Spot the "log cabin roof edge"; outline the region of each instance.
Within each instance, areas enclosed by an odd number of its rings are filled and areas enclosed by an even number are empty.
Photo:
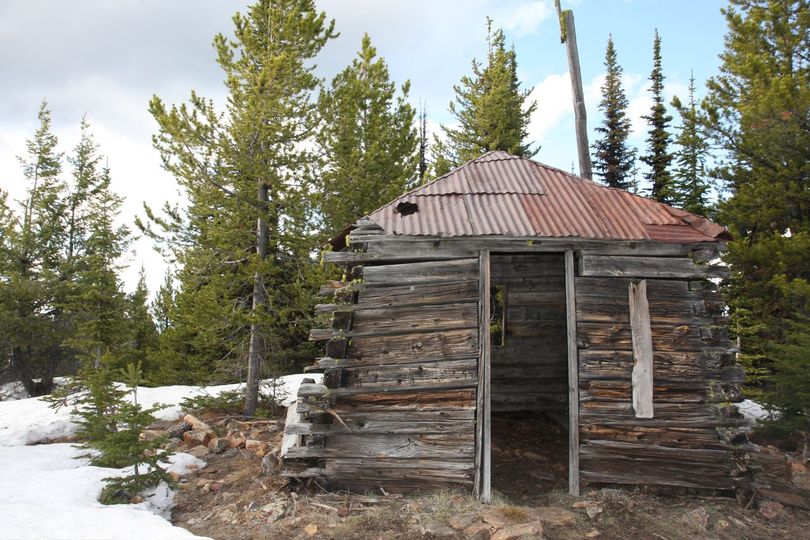
[[[448,237],[503,236],[550,238],[575,238],[591,240],[621,240],[675,243],[716,242],[731,239],[725,228],[702,217],[623,190],[607,187],[533,160],[508,154],[502,151],[491,151],[456,168],[444,175],[397,198],[367,215],[389,235]]]

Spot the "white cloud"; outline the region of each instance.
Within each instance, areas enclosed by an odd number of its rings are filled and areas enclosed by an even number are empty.
[[[537,101],[537,107],[531,118],[529,127],[530,139],[542,145],[546,135],[554,129],[566,116],[573,116],[573,108],[570,77],[568,72],[559,74],[553,74],[548,76],[534,87],[529,99]]]
[[[535,32],[551,13],[552,9],[547,1],[543,0],[534,0],[517,6],[502,16],[504,29],[513,31],[516,37],[518,37]]]

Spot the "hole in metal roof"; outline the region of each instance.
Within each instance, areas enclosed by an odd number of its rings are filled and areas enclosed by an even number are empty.
[[[397,204],[395,208],[395,212],[401,215],[402,217],[410,215],[418,212],[418,204],[406,201],[404,201]]]

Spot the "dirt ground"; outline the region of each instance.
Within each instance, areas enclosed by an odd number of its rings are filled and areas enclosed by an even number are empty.
[[[326,493],[314,488],[297,493],[290,490],[284,478],[261,473],[261,458],[241,447],[203,456],[209,465],[180,481],[171,521],[197,534],[222,540],[285,539],[468,539],[529,538],[568,539],[592,538],[609,539],[753,539],[806,538],[810,522],[810,512],[783,507],[761,500],[739,504],[735,499],[715,497],[668,497],[637,490],[602,489],[587,491],[578,499],[565,494],[565,467],[559,444],[560,433],[511,424],[511,432],[551,443],[540,459],[526,454],[529,450],[513,444],[507,438],[497,437],[493,439],[494,502],[485,506],[460,490],[402,496],[380,492],[360,494]],[[515,526],[540,523],[544,533],[509,537]],[[264,434],[270,448],[279,444],[282,433],[270,431]],[[526,473],[527,467],[541,473]]]

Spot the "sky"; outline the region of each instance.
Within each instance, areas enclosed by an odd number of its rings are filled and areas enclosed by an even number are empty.
[[[249,2],[228,0],[3,0],[0,4],[0,187],[18,201],[26,191],[17,157],[25,153],[25,141],[34,133],[39,102],[47,98],[62,151],[69,153],[78,141],[80,120],[85,114],[113,175],[113,189],[125,197],[121,220],[131,226],[145,203],[157,209],[166,201],[183,201],[175,181],[163,168],[150,140],[157,127],[146,107],[154,94],[169,104],[186,102],[191,90],[224,105],[226,95],[211,43],[215,33],[231,34],[233,12],[242,11]],[[326,45],[317,60],[317,73],[328,81],[351,62],[359,48],[362,35],[367,32],[396,82],[411,81],[410,102],[426,104],[430,130],[454,121],[447,109],[459,79],[470,72],[470,60],[486,56],[486,16],[491,17],[517,52],[519,77],[538,104],[529,128],[529,139],[540,147],[535,160],[570,171],[577,159],[567,54],[559,39],[559,28],[552,0],[316,0],[317,7],[334,19],[340,36]],[[609,35],[613,36],[624,78],[633,130],[630,141],[643,154],[647,126],[642,118],[651,106],[647,80],[652,67],[652,42],[656,28],[661,36],[666,99],[686,97],[690,73],[694,72],[699,97],[703,96],[705,80],[718,72],[726,27],[721,10],[728,2],[716,0],[563,0],[561,5],[574,11],[591,143],[595,140],[593,128],[601,122],[598,106],[604,74],[604,52]],[[125,257],[124,288],[133,290],[141,265],[147,270],[147,282],[153,292],[162,281],[167,266],[146,238],[140,238]]]

